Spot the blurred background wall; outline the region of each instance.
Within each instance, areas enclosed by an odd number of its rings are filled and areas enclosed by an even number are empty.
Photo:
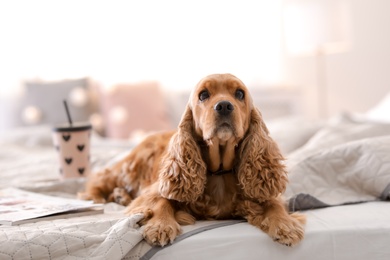
[[[40,112],[20,108],[26,97],[26,84],[37,86],[45,93],[45,86],[64,80],[92,79],[106,99],[119,86],[137,86],[158,85],[160,96],[165,98],[167,114],[175,114],[174,127],[191,88],[204,76],[211,73],[232,73],[242,79],[254,92],[259,105],[268,116],[274,111],[289,109],[294,113],[313,118],[327,118],[344,111],[364,113],[377,104],[390,90],[390,17],[387,13],[390,8],[390,0],[249,0],[181,1],[177,0],[155,1],[110,1],[92,0],[76,1],[72,0],[62,1],[39,0],[33,1],[0,1],[0,132],[23,124],[26,114],[32,119]],[[105,100],[97,108],[98,115],[123,120],[130,108],[115,107],[116,114],[100,110],[112,102]],[[42,94],[44,99],[54,99],[54,96]],[[94,115],[95,121],[103,121]]]
[[[294,1],[285,0],[287,4],[293,3],[306,4],[316,2],[332,8],[331,12],[335,16],[328,16],[329,20],[328,27],[336,30],[344,26],[347,31],[340,37],[347,46],[342,47],[340,51],[329,51],[329,54],[324,54],[322,66],[326,73],[325,78],[326,82],[327,108],[326,115],[330,116],[344,111],[364,113],[379,102],[390,90],[390,17],[387,12],[390,8],[390,1],[384,0],[364,0]],[[318,108],[316,108],[314,100],[318,90],[318,73],[317,58],[315,53],[308,55],[291,55],[286,50],[283,63],[284,69],[283,79],[291,84],[305,87],[307,112],[312,116],[318,115]],[[343,12],[343,17],[335,17],[341,8]],[[332,21],[336,23],[331,25]]]

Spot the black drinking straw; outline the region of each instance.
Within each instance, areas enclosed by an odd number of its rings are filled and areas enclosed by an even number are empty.
[[[64,105],[68,119],[70,126],[72,126],[72,121],[70,113],[68,107],[66,100],[63,100]]]

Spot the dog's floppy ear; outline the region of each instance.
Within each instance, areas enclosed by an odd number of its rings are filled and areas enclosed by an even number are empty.
[[[205,163],[202,158],[200,148],[197,144],[194,138],[194,122],[191,108],[187,105],[185,112],[182,117],[181,121],[179,125],[178,132],[173,135],[171,139],[167,150],[162,159],[161,169],[159,173],[159,191],[162,196],[166,198],[176,200],[182,202],[192,202],[197,200],[199,196],[203,193],[206,181],[207,168]]]
[[[284,192],[287,182],[287,174],[284,166],[282,162],[284,159],[277,145],[270,136],[267,128],[262,119],[260,112],[254,107],[251,112],[251,118],[248,132],[241,144],[239,149],[238,174],[239,183],[245,195],[252,199],[262,202],[275,197]]]

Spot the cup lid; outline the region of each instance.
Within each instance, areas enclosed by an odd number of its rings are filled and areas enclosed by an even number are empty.
[[[57,125],[53,127],[53,131],[60,132],[65,132],[82,131],[92,129],[92,125],[90,123],[82,122],[76,122],[71,125],[68,123],[60,125]]]

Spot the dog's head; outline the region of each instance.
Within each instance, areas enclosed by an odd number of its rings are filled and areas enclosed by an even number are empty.
[[[207,178],[207,173],[234,168],[238,183],[242,187],[242,192],[246,197],[263,201],[277,196],[284,190],[287,179],[284,167],[281,163],[282,157],[277,146],[271,138],[259,112],[253,105],[251,96],[246,86],[236,77],[230,74],[213,74],[202,79],[192,91],[188,104],[180,122],[178,132],[172,137],[159,174],[160,182],[159,188],[161,195],[167,198],[187,202],[196,201],[203,193]],[[202,156],[199,139],[207,144],[208,152],[206,156]]]
[[[226,142],[232,138],[237,139],[237,141],[241,140],[245,134],[249,126],[250,116],[250,112],[252,105],[252,101],[249,93],[246,87],[241,80],[230,74],[213,74],[202,79],[192,91],[189,102],[189,107],[192,111],[194,124],[195,133],[200,136],[206,141],[211,140],[216,137],[222,142]]]

